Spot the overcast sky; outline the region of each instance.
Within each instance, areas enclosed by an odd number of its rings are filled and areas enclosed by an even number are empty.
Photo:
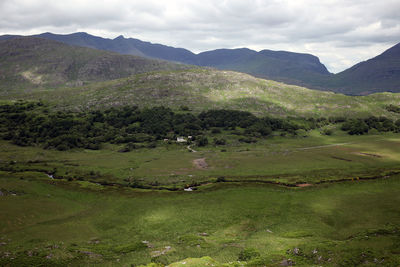
[[[374,57],[400,41],[400,0],[226,0],[72,0],[0,0],[0,34],[33,34],[48,32],[63,34],[82,31],[103,37],[112,38],[122,35],[156,43],[186,48],[196,53],[213,49],[247,47],[258,51],[263,49],[280,50],[308,53],[318,56],[331,72],[339,72],[361,61]]]

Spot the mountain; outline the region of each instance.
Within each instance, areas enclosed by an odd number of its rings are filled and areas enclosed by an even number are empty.
[[[49,39],[69,44],[74,45],[116,52],[121,54],[141,56],[185,63],[190,64],[194,63],[195,54],[185,49],[171,47],[159,44],[154,44],[149,42],[145,42],[138,39],[130,38],[125,38],[121,35],[114,39],[110,39],[93,36],[84,32],[77,32],[79,33],[66,34],[66,35],[47,33],[36,35],[38,37]]]
[[[197,65],[214,67],[220,69],[240,71],[246,73],[259,77],[301,85],[307,84],[321,76],[332,76],[323,64],[321,64],[318,58],[312,55],[282,51],[263,50],[259,52],[243,48],[241,49],[222,49],[200,53],[198,57]]]
[[[337,92],[350,95],[362,95],[385,91],[400,92],[400,43],[374,58],[360,63],[338,74],[331,74],[321,62],[314,55],[280,51],[263,50],[259,52],[245,48],[235,49],[219,49],[195,54],[188,50],[142,41],[137,39],[120,36],[114,39],[110,39],[93,36],[83,32],[63,35],[48,33],[37,35],[39,37],[54,40],[68,44],[110,51],[122,54],[135,55],[155,59],[160,59],[188,64],[213,67],[218,69],[239,71],[259,77],[320,90]],[[7,40],[18,37],[12,35],[2,35],[0,40]]]
[[[238,49],[221,49],[195,54],[185,49],[172,47],[159,44],[154,44],[136,39],[120,36],[114,39],[107,39],[90,35],[86,33],[76,33],[64,35],[60,35],[49,33],[45,33],[37,36],[44,38],[60,41],[70,44],[112,51],[123,54],[128,54],[144,56],[151,58],[155,58],[195,65],[214,67],[220,69],[240,71],[260,77],[283,81],[292,82],[296,84],[305,84],[310,81],[310,77],[322,75],[330,75],[325,66],[321,64],[318,58],[312,55],[281,51],[277,51],[265,50],[258,52],[246,48]]]
[[[59,42],[42,38],[32,37],[20,37],[16,38],[4,38],[0,43],[0,89],[2,93],[9,92],[15,89],[45,88],[63,86],[73,86],[82,85],[89,82],[110,80],[129,76],[129,75],[151,71],[177,69],[187,68],[187,66],[163,61],[134,56],[127,56],[105,51],[82,47],[72,46]]]
[[[155,44],[132,38],[124,38],[122,35],[114,39],[108,39],[94,36],[83,32],[63,35],[48,33],[36,35],[38,37],[59,41],[67,44],[106,50],[116,52],[122,54],[127,54],[160,59],[194,65],[214,67],[219,69],[240,71],[260,77],[302,85],[308,84],[321,76],[325,77],[331,75],[323,64],[321,64],[318,58],[312,55],[282,51],[277,51],[265,50],[258,52],[246,48],[238,49],[220,49],[201,53],[197,55],[188,50],[181,48],[176,48],[159,44]],[[11,34],[0,38],[12,38]]]
[[[394,92],[400,92],[400,43],[385,51],[380,55],[366,61],[361,62],[346,70],[335,75],[325,86],[337,92],[354,95],[364,95],[379,92],[383,92],[387,91]]]

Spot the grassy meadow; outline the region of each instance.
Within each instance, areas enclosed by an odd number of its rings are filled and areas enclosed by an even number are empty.
[[[1,160],[0,188],[0,266],[63,266],[67,265],[134,266],[153,264],[152,266],[212,266],[278,266],[294,264],[298,266],[377,266],[397,266],[400,262],[400,239],[399,186],[400,136],[390,133],[378,135],[351,136],[338,131],[330,137],[311,130],[306,137],[289,137],[273,136],[252,144],[235,143],[235,137],[224,134],[229,144],[222,146],[192,147],[197,152],[189,152],[186,145],[162,143],[153,149],[143,148],[120,154],[118,145],[107,144],[100,150],[77,149],[66,151],[47,150],[37,147],[18,147],[6,141],[0,141]],[[182,189],[190,185],[198,189],[189,193]],[[311,183],[308,187],[290,187],[301,183]],[[133,188],[137,183],[148,189]],[[371,181],[362,178],[378,178]]]
[[[52,175],[57,178],[63,178],[73,180],[83,180],[99,183],[103,182],[116,183],[126,186],[137,184],[154,188],[165,187],[171,189],[178,189],[190,185],[205,184],[219,180],[240,182],[255,181],[277,182],[286,184],[311,183],[334,180],[379,177],[400,171],[400,137],[396,134],[389,133],[378,135],[352,136],[341,133],[331,136],[322,135],[312,130],[307,137],[286,137],[276,136],[265,138],[254,144],[244,144],[237,141],[237,137],[216,133],[216,137],[224,135],[227,140],[227,145],[219,146],[194,147],[195,152],[190,152],[185,144],[169,144],[160,140],[156,148],[144,148],[125,153],[118,152],[123,145],[107,144],[100,150],[76,149],[67,151],[47,150],[37,147],[19,147],[4,141],[0,142],[1,160],[0,166],[3,170],[19,172],[24,171],[38,171]],[[198,161],[203,164],[199,166]]]
[[[189,266],[206,266],[207,262],[218,266],[280,266],[285,263],[292,262],[299,266],[353,266],[357,265],[374,266],[379,262],[383,266],[395,266],[399,263],[400,221],[399,208],[399,175],[379,180],[335,183],[303,188],[291,188],[275,185],[235,183],[219,184],[192,192],[138,191],[134,189],[119,189],[103,187],[86,187],[80,181],[50,180],[37,172],[15,173],[2,172],[0,180],[1,189],[4,194],[1,198],[0,264],[4,266],[48,266],[67,265],[136,266],[152,262],[161,266],[177,262],[174,266],[180,266],[187,262]]]

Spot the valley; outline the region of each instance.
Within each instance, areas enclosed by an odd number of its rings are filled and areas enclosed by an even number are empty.
[[[396,266],[400,264],[400,164],[400,94],[384,92],[362,96],[353,96],[318,90],[255,77],[241,72],[189,65],[142,57],[144,53],[135,56],[71,45],[36,37],[4,38],[0,43],[0,244],[0,266],[7,266],[232,266]],[[289,55],[265,50],[257,54],[247,50],[255,60],[260,60],[262,54],[273,57]],[[295,60],[305,57],[314,65],[319,60],[311,56],[290,54]],[[307,78],[307,73],[294,71],[295,75]],[[277,64],[292,70],[290,62]],[[210,56],[218,66],[224,62]],[[217,51],[226,55],[232,51]],[[300,64],[296,68],[308,71]]]
[[[299,266],[318,264],[330,266],[381,262],[385,266],[393,266],[398,260],[399,221],[398,210],[399,153],[400,139],[394,134],[379,136],[324,138],[313,137],[297,139],[272,138],[265,145],[229,147],[222,153],[219,148],[206,148],[194,153],[179,145],[121,153],[113,146],[97,151],[80,150],[67,152],[17,147],[6,142],[1,143],[1,157],[12,165],[1,167],[2,216],[1,239],[2,264],[47,264],[51,265],[80,264],[120,265],[153,263],[163,265],[178,261],[204,265],[209,262],[219,266],[238,266],[238,260],[249,266],[277,266],[288,260]],[[206,168],[195,167],[193,160],[205,158]],[[144,187],[129,183],[124,178],[130,176]],[[308,187],[288,187],[288,185],[309,183]],[[197,190],[188,193],[182,189],[189,185]],[[54,171],[51,178],[44,173]]]

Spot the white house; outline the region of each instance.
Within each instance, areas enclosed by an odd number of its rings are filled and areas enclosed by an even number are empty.
[[[180,143],[187,142],[187,140],[183,137],[177,137],[177,142]]]

